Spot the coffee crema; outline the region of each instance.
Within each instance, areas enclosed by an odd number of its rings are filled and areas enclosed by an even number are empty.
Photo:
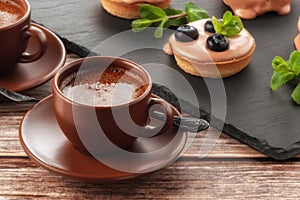
[[[140,76],[133,72],[125,68],[119,67],[109,66],[105,71],[99,72],[100,71],[87,72],[83,71],[78,73],[73,73],[71,74],[63,80],[60,87],[63,94],[68,98],[73,101],[84,105],[95,106],[107,106],[118,105],[122,104],[127,103],[141,96],[147,89],[148,85],[144,85],[144,81]]]
[[[10,1],[0,1],[0,28],[2,28],[10,25],[15,23],[16,22],[24,16],[25,12],[22,8],[15,3]]]

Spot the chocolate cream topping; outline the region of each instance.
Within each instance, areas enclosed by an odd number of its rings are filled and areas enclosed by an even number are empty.
[[[290,10],[290,6],[291,0],[223,0],[223,1],[226,5],[230,6],[234,13],[242,18],[248,19],[252,19],[258,16],[267,12],[274,11],[281,15],[289,14]]]
[[[170,55],[175,54],[184,58],[189,61],[194,62],[208,63],[213,62],[221,62],[228,61],[242,57],[249,53],[254,45],[255,41],[251,34],[244,28],[238,35],[234,37],[228,38],[229,44],[229,49],[222,52],[216,52],[211,50],[207,48],[206,43],[207,38],[212,34],[204,30],[204,25],[207,19],[196,21],[188,24],[197,28],[199,33],[199,37],[195,41],[189,42],[181,42],[176,40],[174,34],[169,38],[169,42],[164,46],[164,52]]]

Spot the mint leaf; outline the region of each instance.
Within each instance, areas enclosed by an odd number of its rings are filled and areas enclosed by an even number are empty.
[[[171,19],[168,21],[168,25],[171,26],[177,26],[175,27],[183,25],[187,23],[187,19],[184,17],[180,17],[182,18]]]
[[[138,32],[143,30],[150,26],[153,22],[152,20],[146,19],[137,19],[139,20],[134,20],[131,25],[132,29],[134,32]]]
[[[300,83],[298,83],[298,84],[294,90],[291,96],[294,101],[299,105],[300,105]]]
[[[165,28],[171,27],[169,26],[173,26],[177,27],[187,23],[188,22],[185,14],[180,10],[175,9],[171,8],[166,8],[168,9],[164,9],[165,13],[169,16],[171,16],[167,22],[166,21]]]
[[[195,5],[191,2],[190,2],[186,4],[185,8],[186,14],[187,12],[188,21],[191,22],[196,21],[202,19],[209,18],[209,16],[207,12],[208,11],[206,11]]]
[[[244,27],[242,22],[241,19],[237,16],[231,15],[233,14],[229,11],[226,11],[223,16],[223,17],[221,21],[216,18],[213,15],[212,20],[216,33],[221,34],[227,37],[233,37],[237,35],[241,32]]]
[[[167,15],[166,17],[164,17],[156,29],[154,35],[155,38],[162,38],[163,34],[163,30],[164,26],[168,19]]]
[[[164,10],[158,7],[153,6],[148,4],[142,4],[141,6],[140,4],[139,11],[141,16],[142,17],[140,18],[153,20],[161,18],[168,16],[167,15]]]
[[[225,35],[228,37],[232,37],[236,36],[242,31],[243,27],[242,28],[239,26],[235,25],[231,27],[226,27],[227,34]]]
[[[300,52],[298,51],[293,51],[290,56],[289,61],[291,65],[291,67],[295,73],[296,76],[298,76],[300,72]]]
[[[274,72],[278,72],[283,71],[287,72],[288,71],[292,72],[294,71],[290,70],[290,68],[288,64],[289,63],[284,62],[286,63],[283,63],[279,65],[278,65],[276,69],[274,69]]]
[[[226,25],[231,22],[233,16],[231,12],[230,11],[226,11],[223,15],[223,19],[221,20],[224,20],[224,25]]]
[[[277,71],[279,72],[274,72],[272,77],[271,84],[271,88],[274,92],[276,90],[281,86],[291,80],[295,77],[295,74],[293,72],[289,71]]]
[[[225,27],[219,19],[218,19],[214,16],[212,16],[212,21],[215,31],[220,34],[225,33]]]
[[[286,62],[283,58],[279,56],[275,56],[272,62],[272,66],[274,70],[274,72],[278,72],[283,71],[287,72],[288,71],[292,71],[290,70],[291,68],[288,62]]]
[[[181,14],[182,12],[183,11],[171,8],[167,8],[163,10],[165,11],[164,12],[169,16]]]
[[[289,66],[287,62],[281,57],[279,56],[275,56],[272,62],[272,66],[276,71],[277,67],[278,69],[280,65],[286,65],[289,69]]]

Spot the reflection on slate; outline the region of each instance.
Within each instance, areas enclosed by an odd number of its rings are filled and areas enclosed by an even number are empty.
[[[276,92],[272,92],[269,87],[272,74],[271,62],[275,55],[279,55],[287,59],[290,53],[295,49],[293,43],[294,37],[298,34],[297,25],[300,9],[300,1],[292,1],[292,10],[290,14],[285,16],[279,16],[274,13],[269,13],[252,20],[243,20],[245,26],[256,40],[257,46],[252,59],[248,67],[237,75],[224,79],[224,84],[226,92],[227,108],[226,117],[223,132],[243,142],[273,158],[281,160],[290,158],[300,152],[300,129],[299,125],[300,107],[294,104],[290,97],[293,87],[289,85],[285,85]],[[68,40],[64,40],[65,44],[70,52],[93,49],[104,40],[121,32],[130,29],[130,20],[119,19],[108,14],[101,8],[99,1],[87,1],[83,4],[81,0],[71,0],[64,4],[59,0],[53,0],[46,3],[38,0],[29,0],[32,6],[33,18]],[[189,96],[177,92],[176,97],[181,100],[181,110],[192,115],[195,110],[205,119],[210,119],[211,107],[209,94],[202,78],[191,76],[179,70],[173,58],[160,52],[156,55],[141,51],[136,51],[131,53],[130,59],[141,64],[145,58],[151,58],[156,62],[166,64],[183,75],[189,82],[195,90],[201,109],[191,103]],[[205,9],[212,15],[221,17],[228,8],[220,1],[194,0],[193,2]],[[157,85],[153,87],[153,92],[176,106],[176,98],[169,93],[166,88]],[[179,0],[170,4],[176,8],[182,9],[187,1]],[[169,77],[167,71],[159,71],[158,76]],[[75,12],[60,12],[63,10],[71,10]],[[51,5],[56,9],[50,10]],[[80,55],[84,57],[84,53]]]

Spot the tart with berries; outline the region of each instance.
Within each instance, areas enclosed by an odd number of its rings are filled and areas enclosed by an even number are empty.
[[[183,69],[186,72],[193,75],[212,78],[221,78],[228,77],[237,73],[244,69],[249,63],[255,49],[255,40],[251,34],[245,29],[239,17],[233,16],[231,12],[228,11],[224,14],[223,19],[218,19],[214,17],[211,19],[202,19],[179,27],[175,33],[171,35],[168,42],[164,47],[164,52],[170,55],[173,55],[179,67]]]

